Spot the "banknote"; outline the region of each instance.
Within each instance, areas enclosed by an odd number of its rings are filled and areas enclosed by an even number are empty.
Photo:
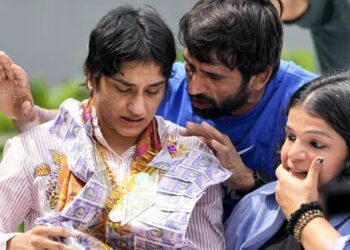
[[[183,164],[179,164],[181,165],[177,166],[169,171],[168,171],[167,175],[174,178],[189,182],[195,183],[199,188],[203,190],[208,187],[216,183],[211,179],[204,173],[200,171],[198,171]]]
[[[97,220],[99,220],[102,211],[104,207],[105,206],[90,201],[80,197],[77,197],[69,203],[63,210],[61,214],[66,217],[72,219],[76,220],[83,223],[84,224],[91,224]]]
[[[191,182],[188,182],[173,178],[166,176],[164,176],[160,181],[158,187],[158,191],[161,192],[179,195],[184,195],[191,198],[195,198],[199,196],[202,192],[203,190],[201,189],[195,184]]]
[[[184,164],[188,166],[193,166],[193,165],[198,159],[203,153],[204,155],[204,153],[197,150],[191,150],[187,156],[183,161],[183,165]]]
[[[148,165],[162,170],[166,170],[166,171],[170,169],[170,167],[175,166],[176,160],[172,159],[169,153],[165,148],[158,153],[156,157],[154,157],[150,163]]]
[[[92,178],[90,178],[81,191],[81,193],[82,197],[86,199],[95,203],[103,205],[106,199],[107,195],[107,190],[106,186],[96,180]]]
[[[136,220],[131,223],[132,229],[133,232],[138,236],[151,241],[157,242],[161,244],[168,245],[178,245],[182,243],[184,236],[183,234],[169,230],[164,229],[150,225],[144,223],[138,220]]]
[[[190,160],[185,159],[185,160],[181,165],[187,168],[193,169],[203,173],[212,181],[216,183],[222,182],[232,175],[232,173],[221,166],[217,159],[213,156],[202,152],[196,151],[195,150],[190,152],[193,154],[190,154]]]
[[[138,219],[143,222],[150,225],[164,229],[177,232],[184,232],[186,229],[186,227],[190,217],[190,213],[178,212],[173,212],[160,210],[154,207],[151,207],[139,216]]]
[[[178,249],[178,248],[168,245],[163,244],[149,240],[143,238],[138,236],[135,236],[134,241],[134,249],[137,250],[147,250],[151,249],[158,250],[174,250]]]
[[[134,242],[134,238],[132,233],[127,233],[121,236],[122,235],[117,234],[114,230],[109,227],[107,227],[107,242],[106,242],[111,248],[112,249],[133,249]]]
[[[187,212],[191,212],[194,207],[200,196],[199,197],[195,199],[189,198],[185,196],[174,195],[163,193],[158,193],[157,198],[157,200],[154,206],[162,210],[167,211],[176,211]]]

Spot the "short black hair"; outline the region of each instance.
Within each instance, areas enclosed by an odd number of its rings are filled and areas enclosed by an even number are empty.
[[[263,72],[269,67],[272,69],[273,74],[278,70],[283,41],[283,30],[281,21],[275,6],[268,0],[200,0],[195,4],[193,8],[182,17],[180,21],[180,26],[179,39],[182,45],[188,49],[189,53],[201,62],[209,63],[213,63],[217,60],[232,70],[236,67],[242,74],[244,79],[248,80],[254,75]]]
[[[85,61],[84,68],[85,75],[91,74],[97,85],[102,75],[111,76],[120,71],[120,67],[122,62],[138,61],[146,63],[151,62],[158,64],[161,68],[161,73],[167,79],[170,77],[172,66],[176,58],[176,51],[174,37],[170,29],[160,17],[156,10],[149,6],[138,9],[128,6],[121,6],[110,11],[100,20],[90,34],[88,55]]]
[[[303,86],[294,93],[287,108],[287,115],[289,112],[290,108],[300,105],[311,115],[322,119],[328,123],[345,141],[349,152],[350,148],[350,71],[345,71],[330,75],[326,75],[313,80]],[[348,157],[343,171],[340,177],[350,177],[350,155],[348,151]]]

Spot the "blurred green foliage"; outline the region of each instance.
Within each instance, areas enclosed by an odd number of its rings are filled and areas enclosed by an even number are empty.
[[[35,104],[45,108],[53,109],[57,109],[63,101],[69,98],[73,98],[81,101],[85,99],[89,96],[89,92],[85,86],[81,86],[82,80],[77,79],[66,81],[53,88],[49,86],[44,80],[40,79],[34,79],[30,81],[31,89],[33,96]],[[0,111],[0,133],[11,133],[15,132],[15,128],[11,120],[4,115]]]
[[[61,83],[57,86],[53,88],[47,84],[44,80],[40,79],[34,79],[30,81],[31,89],[33,96],[35,104],[45,108],[55,109],[59,108],[60,104],[65,100],[69,98],[73,98],[81,101],[85,99],[89,96],[89,92],[86,87],[82,86],[83,80],[77,79],[66,81]],[[2,154],[4,145],[7,139],[17,134],[17,132],[11,120],[2,113],[0,111],[0,160]]]
[[[69,98],[73,98],[81,101],[87,98],[89,94],[89,92],[86,87],[82,86],[83,80],[79,79],[75,79],[66,81],[59,84],[52,88],[47,85],[46,82],[40,79],[37,79],[30,81],[31,88],[35,104],[45,108],[53,109],[57,109],[63,101]]]
[[[306,69],[310,71],[315,72],[316,70],[316,61],[313,53],[312,50],[283,50],[281,56],[283,60],[292,61]]]

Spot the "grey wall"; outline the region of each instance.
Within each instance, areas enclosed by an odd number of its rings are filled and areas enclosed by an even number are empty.
[[[178,21],[183,14],[192,7],[196,0],[102,0],[25,0],[0,0],[0,49],[8,53],[15,62],[23,67],[31,77],[42,77],[51,84],[82,75],[82,66],[87,49],[88,36],[91,30],[97,22],[108,10],[121,4],[127,4],[135,6],[151,5],[157,9],[165,20],[170,26],[176,35]],[[311,47],[310,37],[307,32],[294,27],[287,27],[285,41],[285,46],[294,49]]]

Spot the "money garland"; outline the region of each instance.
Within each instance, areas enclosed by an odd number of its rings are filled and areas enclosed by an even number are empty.
[[[106,149],[97,141],[94,130],[92,128],[92,134],[94,141],[94,146],[96,154],[96,158],[101,162],[102,162],[106,170],[106,173],[111,189],[106,199],[102,217],[103,219],[101,224],[95,226],[86,232],[100,238],[105,231],[106,230],[101,230],[104,225],[110,226],[114,231],[120,235],[126,235],[131,233],[131,231],[126,223],[122,221],[122,211],[118,211],[118,209],[125,198],[135,187],[137,182],[137,178],[141,176],[142,174],[146,176],[153,176],[158,170],[147,165],[159,153],[160,149],[152,148],[152,147],[140,156],[133,160],[130,173],[122,182],[120,185],[117,185],[111,169],[105,160],[106,154]],[[92,118],[91,114],[92,110],[93,99],[91,97],[84,108],[83,106],[83,119],[85,123]],[[159,178],[157,174],[157,183]]]
[[[111,194],[116,185],[110,167],[102,162],[105,152],[103,148],[97,150],[97,146],[92,138],[94,123],[85,123],[80,119],[76,119],[84,112],[89,119],[89,113],[78,102],[70,100],[62,106],[59,115],[50,129],[58,138],[62,138],[62,146],[61,150],[67,157],[67,166],[75,166],[71,170],[73,175],[83,181],[86,185],[81,186],[79,194],[60,211],[49,214],[36,220],[37,224],[53,225],[71,227],[73,233],[77,233],[77,243],[87,249],[130,249],[134,248],[149,249],[161,248],[169,250],[191,245],[185,237],[190,217],[196,203],[208,188],[227,179],[231,173],[220,166],[215,157],[200,150],[184,148],[186,144],[180,141],[170,140],[163,145],[158,152],[142,150],[143,158],[134,159],[138,164],[133,165],[128,178],[120,184],[130,189],[133,187],[141,192],[126,192],[122,195],[127,202],[127,207],[137,207],[141,198],[150,193],[141,193],[144,186],[135,185],[141,180],[146,182],[145,187],[152,187],[150,191],[156,191],[156,200],[154,204],[146,203],[145,210],[134,210],[130,215],[126,216],[130,222],[122,226],[120,222],[116,222],[116,228],[110,225],[110,214],[117,204],[121,204],[120,194],[116,191],[114,195]],[[149,178],[148,172],[156,178]],[[156,187],[152,181],[157,180]],[[66,241],[66,245],[73,245]]]

